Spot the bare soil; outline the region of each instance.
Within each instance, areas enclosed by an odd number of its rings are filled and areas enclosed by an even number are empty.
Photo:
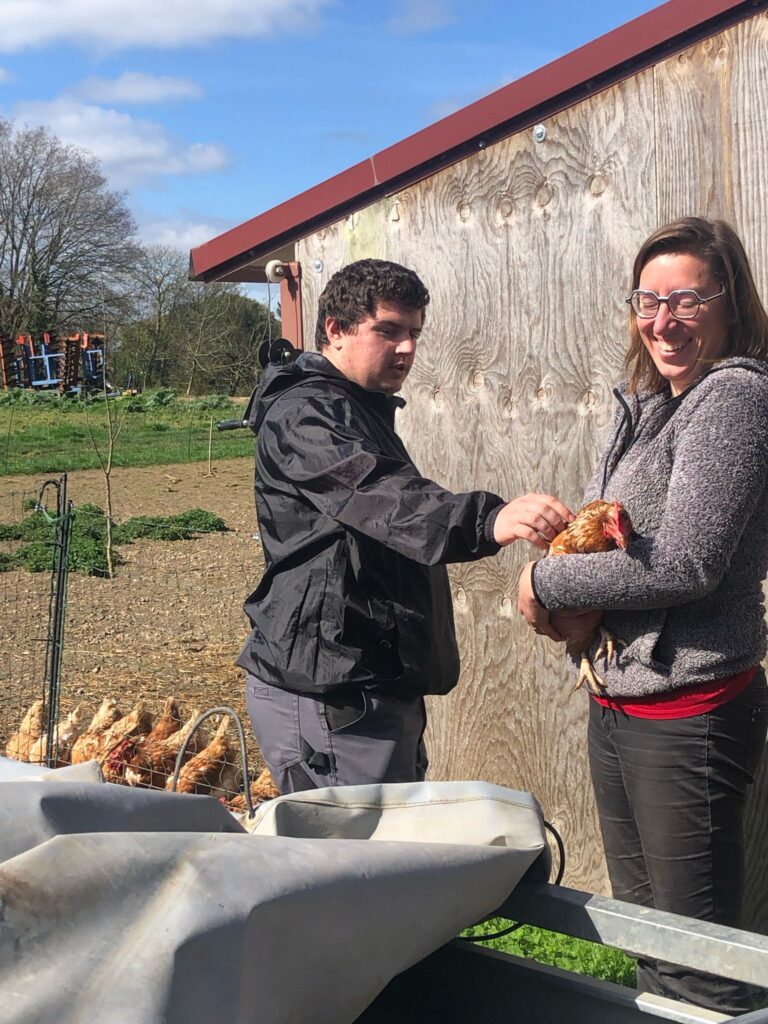
[[[253,464],[250,458],[215,463],[212,476],[203,463],[114,470],[112,476],[113,516],[119,522],[137,514],[171,514],[198,506],[222,516],[229,529],[225,534],[202,535],[191,541],[168,542],[141,540],[117,549],[125,560],[111,580],[70,573],[61,678],[61,707],[63,714],[82,701],[95,709],[105,696],[114,696],[125,711],[141,700],[156,712],[167,695],[176,695],[185,713],[227,704],[242,716],[249,734],[243,694],[243,673],[233,663],[249,628],[241,604],[263,573],[263,559],[256,529],[252,487]],[[0,751],[34,698],[42,696],[50,583],[49,575],[16,571],[0,575]],[[14,522],[26,515],[21,499],[36,493],[44,477],[0,477],[0,522]],[[99,470],[72,472],[68,478],[68,495],[77,506],[90,501],[105,508],[104,476]]]

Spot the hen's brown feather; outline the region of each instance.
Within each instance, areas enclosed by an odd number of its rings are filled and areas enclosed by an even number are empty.
[[[602,500],[595,500],[582,508],[571,523],[552,540],[547,554],[554,555],[603,552],[612,550],[617,546],[615,540],[604,532],[605,525],[615,513],[616,503]]]

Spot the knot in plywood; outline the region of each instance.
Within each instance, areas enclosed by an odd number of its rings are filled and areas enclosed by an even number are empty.
[[[480,390],[485,387],[486,381],[484,372],[481,370],[477,370],[472,373],[470,386],[474,391]]]
[[[498,212],[503,219],[509,219],[514,214],[515,208],[515,203],[511,196],[507,195],[504,195],[500,197],[498,205]]]
[[[589,180],[589,190],[592,196],[597,197],[603,194],[606,190],[608,186],[608,182],[605,176],[599,173],[592,176]]]
[[[519,418],[519,411],[517,402],[509,396],[501,401],[500,406],[500,413],[503,418],[509,420]]]
[[[544,181],[535,192],[534,197],[534,201],[537,206],[542,208],[548,205],[554,197],[554,190],[548,181]]]
[[[463,588],[459,587],[456,592],[455,599],[455,606],[460,610],[466,609],[468,602],[466,591]]]
[[[467,199],[462,199],[458,206],[458,213],[459,219],[463,222],[468,221],[472,215],[472,207],[470,203]]]
[[[445,398],[443,391],[437,386],[432,393],[432,401],[438,408],[444,404]]]

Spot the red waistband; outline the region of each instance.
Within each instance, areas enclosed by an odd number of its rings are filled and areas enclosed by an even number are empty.
[[[704,683],[698,683],[682,689],[650,696],[625,699],[618,697],[603,697],[592,694],[592,698],[603,707],[621,711],[629,716],[650,719],[674,719],[691,717],[709,712],[735,698],[748,687],[757,671],[757,667],[753,667],[733,676]]]

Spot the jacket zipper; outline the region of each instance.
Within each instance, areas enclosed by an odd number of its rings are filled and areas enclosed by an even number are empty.
[[[634,441],[634,426],[631,409],[618,388],[613,388],[613,394],[623,409],[623,415],[615,434],[610,450],[607,455],[605,462],[600,497],[604,497],[608,481],[609,467],[623,430],[626,424],[628,424],[627,442],[616,463],[615,469],[620,461],[624,457]]]

